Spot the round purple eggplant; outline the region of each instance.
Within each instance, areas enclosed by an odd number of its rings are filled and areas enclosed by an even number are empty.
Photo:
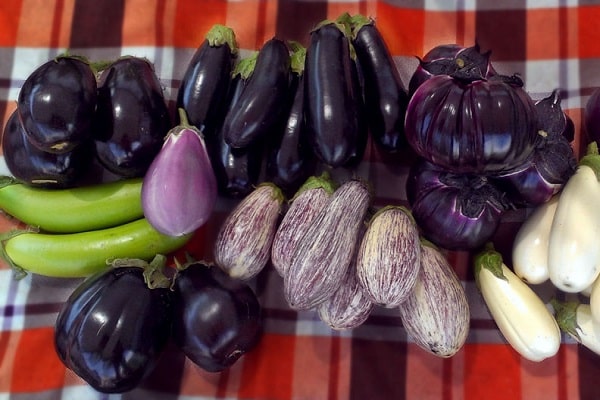
[[[93,158],[93,147],[91,141],[80,144],[68,152],[59,154],[46,152],[41,150],[30,143],[16,111],[14,111],[9,117],[2,136],[2,146],[5,162],[9,171],[15,178],[24,183],[33,186],[47,188],[64,188],[76,186],[89,169]]]
[[[87,279],[77,287],[64,304],[58,315],[55,326],[55,348],[63,363],[96,390],[105,393],[122,393],[135,388],[152,370],[169,341],[173,317],[172,293],[167,284],[151,288],[145,280],[145,269],[132,264],[108,269]]]
[[[261,307],[257,297],[251,288],[241,281],[230,277],[218,267],[209,266],[199,262],[194,262],[178,271],[174,279],[174,314],[173,337],[175,343],[191,361],[204,370],[212,372],[222,371],[232,366],[241,356],[255,347],[260,339],[262,332]]]
[[[59,154],[68,152],[81,143],[90,139],[92,135],[91,124],[93,114],[96,106],[97,86],[94,73],[89,64],[81,58],[70,56],[60,56],[41,65],[28,76],[20,90],[17,103],[19,115],[29,141],[40,150]]]
[[[101,164],[112,173],[125,177],[136,177],[143,176],[153,159],[160,150],[165,136],[171,127],[171,121],[160,83],[150,62],[146,59],[130,56],[119,58],[101,73],[99,83],[97,108],[94,121],[94,134],[97,156]]]

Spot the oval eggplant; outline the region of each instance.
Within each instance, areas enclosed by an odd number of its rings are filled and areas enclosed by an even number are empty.
[[[160,83],[150,62],[145,59],[126,55],[113,63],[100,76],[98,92],[98,102],[94,122],[94,133],[97,156],[102,165],[108,170],[115,174],[126,177],[138,177],[143,175],[162,146],[164,137],[172,126]]]
[[[17,179],[27,185],[46,188],[66,188],[76,186],[90,167],[93,156],[93,147],[89,141],[81,144],[69,151],[61,154],[44,152],[30,143],[16,111],[9,117],[2,136],[2,148],[6,165],[11,174]]]
[[[121,393],[133,389],[150,373],[169,341],[173,316],[172,296],[167,283],[151,289],[145,281],[145,270],[134,263],[125,264],[119,267],[110,268],[87,279],[71,294],[59,313],[55,325],[55,348],[62,362],[97,391],[108,393]]]
[[[193,125],[206,136],[212,136],[218,123],[224,115],[234,59],[239,51],[233,30],[226,26],[215,24],[207,33],[204,40],[191,59],[185,72],[177,93],[177,108],[183,108],[186,112],[189,123]]]
[[[262,320],[260,303],[253,291],[247,284],[230,277],[218,268],[195,262],[178,271],[174,279],[174,313],[173,336],[174,342],[192,362],[204,370],[212,372],[222,371],[230,367],[244,354],[254,348],[260,339],[262,331]]]
[[[268,134],[271,130],[279,125],[286,106],[289,87],[290,61],[289,50],[285,42],[275,37],[266,42],[257,54],[255,65],[239,98],[236,107],[230,108],[225,116],[223,124],[224,137],[227,144],[234,148],[244,148]]]
[[[307,48],[305,71],[305,112],[308,134],[313,151],[319,160],[330,167],[339,167],[360,159],[363,153],[365,143],[364,120],[361,109],[362,95],[359,89],[357,68],[350,54],[350,41],[342,29],[334,22],[326,22],[311,32],[309,44]]]
[[[42,151],[60,154],[70,151],[79,144],[92,138],[92,119],[96,105],[97,95],[97,87],[95,75],[89,64],[81,58],[70,56],[60,56],[45,63],[39,67],[28,76],[20,90],[17,103],[19,115],[29,142]]]

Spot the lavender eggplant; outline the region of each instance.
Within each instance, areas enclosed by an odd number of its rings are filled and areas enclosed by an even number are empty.
[[[397,307],[409,296],[416,282],[419,270],[421,249],[419,231],[410,213],[406,208],[399,206],[386,206],[376,212],[369,222],[368,227],[363,238],[357,255],[356,270],[358,280],[367,297],[375,304],[389,308]]]
[[[271,262],[276,271],[282,276],[286,275],[296,248],[315,219],[326,205],[335,189],[333,183],[327,174],[319,176],[311,176],[306,181],[298,190],[291,200],[288,208],[277,228],[271,247]]]
[[[230,84],[234,61],[238,52],[238,48],[234,31],[230,28],[216,23],[207,33],[203,41],[194,54],[188,65],[178,90],[177,97],[177,108],[183,108],[186,112],[188,121],[206,136],[212,136],[219,122],[223,118],[226,106],[228,88]]]
[[[142,209],[148,221],[157,231],[170,236],[183,236],[193,232],[204,224],[211,217],[217,196],[217,184],[202,133],[189,124],[184,110],[180,109],[180,116],[181,124],[169,131],[161,149],[153,161],[144,177],[141,192]]]
[[[333,168],[340,167],[359,160],[362,156],[366,140],[364,116],[360,107],[362,103],[362,95],[359,90],[357,67],[350,54],[350,42],[345,32],[345,28],[333,22],[326,21],[310,33],[310,42],[307,48],[305,68],[305,115],[310,143],[317,158],[323,163]]]
[[[419,276],[411,294],[398,308],[402,323],[408,334],[422,349],[436,356],[444,358],[450,357],[457,353],[465,343],[469,331],[470,317],[469,303],[464,289],[458,277],[447,260],[438,248],[425,242],[421,246]]]
[[[284,199],[283,193],[277,186],[271,183],[263,183],[258,186],[239,203],[226,218],[219,230],[214,246],[215,263],[229,275],[235,278],[246,280],[253,278],[264,268],[269,260],[273,238],[275,234]]]
[[[97,157],[105,168],[115,174],[126,177],[138,177],[144,174],[162,146],[164,137],[172,126],[161,85],[151,63],[146,59],[130,56],[126,56],[117,60],[104,70],[99,78],[97,106],[94,121],[94,134]]]
[[[289,46],[292,50],[291,61],[291,72],[289,109],[287,109],[285,123],[280,133],[275,129],[271,134],[272,139],[267,140],[268,154],[266,165],[266,173],[267,179],[278,185],[287,194],[295,192],[314,169],[314,158],[308,141],[304,116],[304,95],[305,91],[304,78],[304,68],[306,48],[295,42],[291,42]]]
[[[290,63],[289,49],[284,41],[273,37],[265,43],[258,53],[253,70],[237,102],[237,106],[228,110],[223,123],[223,133],[226,143],[234,148],[244,148],[255,142],[266,135],[270,130],[279,125],[284,112],[289,89]]]
[[[377,144],[387,151],[392,152],[404,149],[407,145],[404,135],[404,118],[408,102],[408,95],[400,78],[398,70],[383,38],[372,19],[360,15],[352,16],[351,22],[353,26],[353,38],[352,42],[363,78],[365,113],[372,137]]]
[[[336,189],[328,203],[322,210],[300,240],[295,250],[287,272],[284,276],[284,296],[289,306],[293,309],[310,309],[318,305],[331,295],[338,286],[345,275],[353,257],[357,239],[359,233],[371,201],[371,192],[364,182],[357,180],[349,180]]]
[[[91,161],[93,157],[93,147],[90,142],[80,144],[68,152],[59,154],[44,152],[30,143],[16,111],[14,111],[10,116],[6,124],[2,137],[2,148],[5,162],[8,169],[15,178],[27,185],[46,188],[66,188],[78,185],[81,179],[90,168]]]
[[[41,65],[28,76],[20,89],[17,104],[18,113],[29,141],[34,146],[42,151],[59,154],[69,152],[79,144],[90,140],[92,136],[92,117],[96,108],[97,94],[97,87],[95,75],[89,63],[83,58],[65,55],[60,56]]]
[[[443,168],[431,163],[426,160],[420,159],[410,169],[406,187],[408,199],[413,217],[422,231],[423,236],[440,247],[452,250],[463,250],[477,248],[489,240],[497,230],[502,216],[511,205],[505,198],[505,194],[488,181],[486,177],[478,175],[456,174],[448,172]]]

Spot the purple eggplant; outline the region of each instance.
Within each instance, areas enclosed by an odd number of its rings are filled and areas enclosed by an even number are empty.
[[[265,43],[256,56],[255,62],[246,84],[237,101],[236,107],[229,108],[225,116],[222,128],[225,142],[233,148],[245,148],[263,138],[274,128],[279,126],[284,115],[289,88],[290,70],[290,57],[289,50],[285,42],[276,38],[272,38]]]
[[[151,63],[145,59],[126,55],[113,63],[100,76],[98,92],[98,102],[94,122],[95,141],[97,156],[102,165],[112,173],[125,177],[136,177],[143,176],[152,161],[161,149],[164,137],[171,127],[171,122],[161,85]]]
[[[2,136],[2,146],[5,162],[9,171],[16,179],[28,185],[47,188],[64,188],[76,186],[89,169],[93,158],[93,147],[90,141],[82,143],[68,152],[59,154],[46,152],[41,150],[30,143],[16,111],[14,111],[9,117]]]
[[[238,50],[234,32],[231,28],[217,24],[212,27],[206,35],[204,40],[191,59],[186,70],[178,90],[177,99],[177,108],[183,108],[186,112],[189,123],[195,126],[206,136],[213,135],[217,125],[223,117],[226,105],[228,88],[230,83],[233,66]]]
[[[422,231],[423,236],[440,247],[451,250],[465,250],[477,248],[490,240],[498,228],[502,215],[511,205],[505,198],[505,194],[487,180],[486,176],[463,174],[454,174],[424,159],[419,159],[410,169],[406,188],[407,194],[413,217]]]
[[[404,118],[408,102],[408,95],[400,78],[398,70],[384,40],[372,19],[357,15],[352,18],[354,33],[353,45],[356,53],[358,63],[362,72],[365,101],[364,103],[366,115],[372,137],[377,144],[383,149],[390,152],[395,152],[401,150],[407,146],[404,134]]]
[[[222,371],[232,366],[241,356],[255,347],[261,338],[262,330],[262,320],[260,303],[250,286],[239,280],[230,277],[221,269],[198,262],[194,262],[179,270],[174,279],[174,313],[173,338],[175,343],[191,361],[204,370],[212,372]]]
[[[92,118],[96,106],[97,92],[97,86],[94,73],[88,62],[81,58],[70,56],[60,56],[43,64],[28,76],[20,90],[17,103],[19,115],[29,142],[42,151],[60,154],[68,152],[81,143],[90,140],[92,136]]]
[[[136,260],[123,262],[119,267],[109,268],[83,281],[69,297],[60,310],[55,325],[55,345],[57,353],[63,363],[96,390],[105,393],[122,393],[135,388],[153,370],[159,357],[169,342],[173,318],[173,301],[169,280],[151,279],[147,283],[146,278],[153,276],[150,269],[140,268]]]
[[[591,142],[595,141],[600,143],[600,88],[595,88],[585,104],[584,111],[584,125],[587,135],[588,141]]]
[[[362,95],[358,78],[357,66],[351,56],[349,39],[344,26],[334,22],[326,21],[312,31],[306,55],[304,78],[305,84],[305,116],[310,143],[317,158],[324,164],[333,168],[340,167],[359,162],[362,157],[366,141],[366,127],[362,105]]]

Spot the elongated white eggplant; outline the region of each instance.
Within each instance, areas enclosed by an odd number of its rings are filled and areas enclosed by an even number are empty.
[[[512,251],[513,270],[518,277],[530,284],[541,284],[549,279],[548,254],[549,248],[548,244],[552,223],[556,209],[558,205],[559,195],[557,194],[547,201],[537,207],[521,226],[516,235]]]
[[[574,293],[582,291],[594,282],[600,273],[600,247],[597,242],[600,235],[600,209],[598,205],[600,198],[600,183],[598,177],[600,173],[600,159],[596,142],[592,142],[588,148],[588,152],[580,161],[576,172],[567,182],[562,190],[551,228],[549,243],[548,263],[550,280],[559,289],[565,292]]]
[[[589,302],[593,319],[600,325],[600,278],[599,276],[589,288]],[[585,295],[586,290],[580,292]]]
[[[576,301],[562,302],[554,299],[551,303],[555,311],[555,315],[561,330],[565,332],[579,343],[595,353],[600,355],[600,324],[592,316],[592,311],[589,304],[581,303]]]
[[[419,272],[417,280],[411,293],[408,297],[398,308],[403,325],[409,335],[419,347],[436,356],[445,358],[453,356],[461,349],[465,342],[468,334],[470,321],[470,310],[466,294],[461,282],[444,255],[434,245],[427,242],[422,242],[420,247],[421,251]]]
[[[529,360],[538,362],[555,355],[558,351],[561,341],[560,329],[552,314],[538,295],[503,263],[502,255],[489,246],[484,250],[475,256],[474,263],[474,270],[476,282],[479,289],[490,313],[504,337],[508,342],[520,355]]]

